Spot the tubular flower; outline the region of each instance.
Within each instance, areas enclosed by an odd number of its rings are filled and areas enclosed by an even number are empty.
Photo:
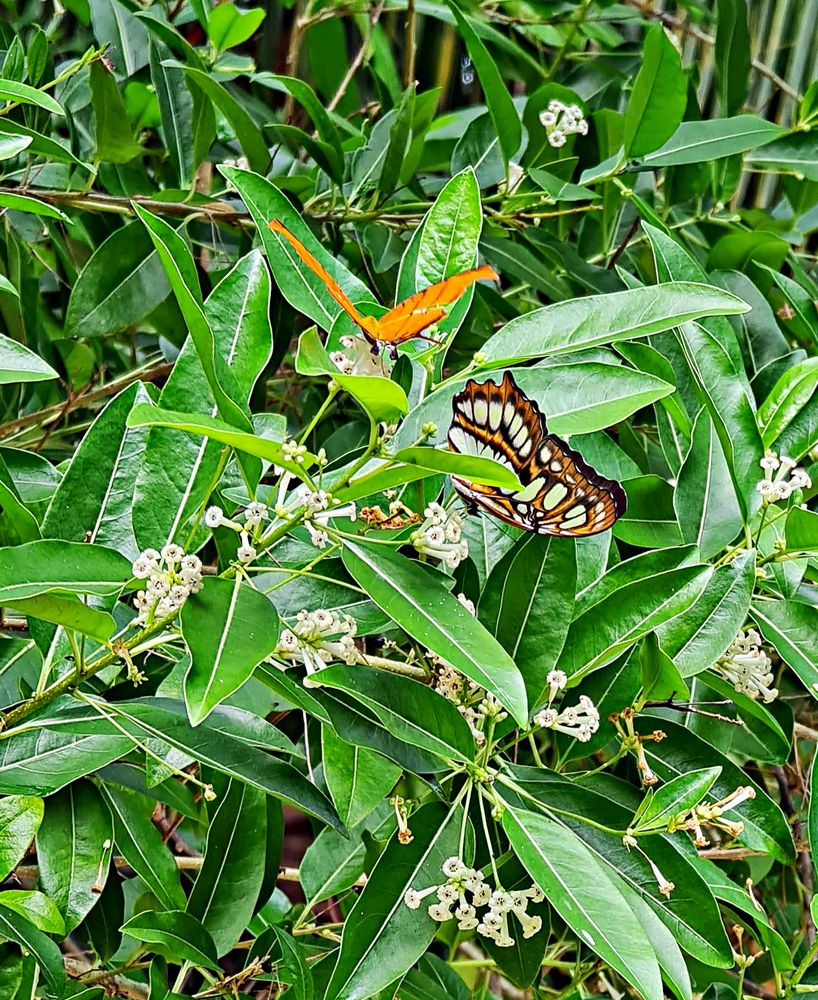
[[[759,461],[765,476],[757,482],[756,489],[761,496],[764,505],[787,499],[797,490],[811,488],[812,484],[811,478],[805,470],[798,467],[796,462],[787,456],[778,457],[774,454],[770,453]]]
[[[350,616],[340,616],[337,612],[320,609],[315,611],[302,610],[298,612],[295,623],[282,631],[273,656],[283,660],[303,663],[309,676],[335,660],[351,665],[361,662],[362,657],[354,642],[356,623]]]
[[[539,117],[540,122],[546,130],[547,142],[554,148],[558,148],[564,145],[569,135],[574,134],[588,134],[588,125],[581,108],[577,105],[567,105],[558,100],[551,100],[548,105],[547,109],[542,112]]]
[[[181,547],[175,544],[167,544],[160,552],[151,548],[145,549],[131,565],[134,578],[146,581],[145,589],[138,591],[133,601],[138,613],[137,622],[144,622],[155,617],[164,617],[179,610],[189,595],[200,591],[202,587],[202,563],[196,555],[186,555]]]
[[[590,698],[585,695],[581,695],[577,706],[565,708],[559,711],[550,707],[543,709],[534,716],[534,722],[542,727],[551,729],[576,739],[580,742],[588,742],[593,734],[599,730],[599,713]]]
[[[419,553],[442,560],[449,568],[454,569],[468,556],[468,544],[462,538],[463,521],[457,511],[448,514],[440,504],[433,502],[428,505],[424,512],[425,520],[418,529],[414,531],[410,537],[410,542]]]
[[[771,670],[772,662],[770,658],[761,647],[761,637],[755,629],[740,630],[736,638],[726,652],[716,663],[715,670],[734,686],[736,690],[754,699],[761,698],[766,704],[774,701],[779,694],[778,689],[772,687],[774,676]]]

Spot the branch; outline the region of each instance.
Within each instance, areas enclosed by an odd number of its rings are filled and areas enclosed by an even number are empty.
[[[104,986],[105,992],[110,995],[126,998],[130,1000],[147,1000],[149,993],[148,987],[142,984],[137,983],[123,976],[112,973],[102,978],[97,978],[99,968],[73,955],[63,957],[66,974],[71,978],[82,982],[85,976],[94,975],[95,984]]]

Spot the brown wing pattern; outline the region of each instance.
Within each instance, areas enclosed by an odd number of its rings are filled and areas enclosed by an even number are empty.
[[[488,456],[512,468],[524,486],[517,492],[454,479],[455,487],[468,503],[479,506],[505,522],[536,533],[575,537],[595,534],[608,529],[625,510],[626,497],[619,483],[602,477],[573,450],[558,438],[548,434],[545,421],[537,405],[520,390],[511,374],[506,372],[501,383],[469,381],[453,401],[453,419],[449,432],[449,445],[455,451]]]

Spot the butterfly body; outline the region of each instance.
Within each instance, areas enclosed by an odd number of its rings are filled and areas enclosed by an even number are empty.
[[[626,496],[619,483],[601,476],[564,442],[548,433],[545,421],[536,403],[522,393],[511,374],[506,372],[501,383],[469,381],[453,400],[453,418],[447,438],[452,451],[489,457],[512,469],[524,487],[516,491],[474,483],[454,477],[455,488],[469,507],[477,506],[506,523],[537,533],[571,537],[588,536],[609,529],[626,508]]]
[[[395,357],[397,346],[414,337],[421,336],[425,330],[445,317],[445,306],[451,305],[470,285],[482,279],[497,279],[496,273],[487,265],[454,275],[424,289],[406,299],[380,317],[364,316],[323,266],[298,239],[276,219],[269,223],[269,228],[288,242],[296,252],[301,261],[323,282],[329,294],[358,327],[376,352],[381,344],[386,344]]]

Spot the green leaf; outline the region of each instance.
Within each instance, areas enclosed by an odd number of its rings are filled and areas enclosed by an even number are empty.
[[[131,792],[104,783],[99,786],[113,818],[114,840],[117,850],[145,883],[163,907],[171,911],[181,909],[186,903],[173,855],[144,809],[147,800]]]
[[[766,171],[792,175],[799,179],[818,180],[818,153],[814,136],[811,131],[790,133],[755,151],[750,152],[744,161],[750,168],[760,168]]]
[[[204,96],[228,121],[252,169],[263,172],[267,170],[270,158],[266,142],[258,126],[237,98],[225,87],[205,72],[192,66],[181,64],[171,60],[164,60],[163,65],[182,69],[192,84],[201,91]]]
[[[291,994],[293,1000],[313,1000],[314,995],[314,987],[312,969],[308,964],[304,946],[299,943],[296,938],[274,924],[273,929],[277,940],[282,952],[282,960],[285,968],[288,985],[287,992]]]
[[[390,128],[389,141],[384,157],[383,164],[378,182],[378,188],[385,195],[391,194],[399,183],[401,174],[405,167],[407,153],[411,140],[417,84],[413,83],[404,90],[393,121]]]
[[[745,101],[751,62],[751,41],[748,28],[748,16],[746,0],[716,0],[717,24],[714,54],[718,78],[720,109],[722,115],[732,115],[741,108]]]
[[[305,467],[295,465],[284,458],[280,443],[254,434],[234,429],[233,426],[218,419],[195,413],[181,413],[165,410],[151,404],[139,404],[132,409],[127,419],[127,426],[132,427],[150,426],[171,428],[206,437],[230,446],[237,451],[258,457],[272,464],[277,464],[294,471]],[[313,456],[306,455],[309,461]]]
[[[221,166],[220,170],[236,189],[252,216],[272,271],[281,293],[294,309],[307,316],[324,330],[330,331],[335,320],[342,310],[329,294],[324,286],[300,260],[290,244],[267,227],[269,222],[277,218],[299,239],[336,281],[353,303],[372,302],[372,293],[338,259],[325,249],[284,194],[272,183],[254,173]]]
[[[73,220],[64,213],[55,207],[34,197],[19,194],[12,192],[1,192],[0,197],[0,207],[22,212],[26,212],[36,215],[56,219],[70,225]]]
[[[97,902],[107,879],[109,870],[110,846],[106,849],[105,842],[111,840],[113,831],[111,815],[95,786],[85,781],[78,781],[48,798],[43,822],[37,834],[37,854],[42,888],[57,906],[65,921],[65,932],[69,933],[80,924]]]
[[[475,266],[483,220],[479,188],[472,168],[466,168],[448,181],[438,195],[421,224],[416,257],[407,254],[399,276],[398,297],[405,297]],[[437,323],[438,333],[435,339],[447,341],[461,325],[473,301],[474,289],[473,284],[455,303],[444,318]],[[425,348],[417,346],[418,353]]]
[[[112,399],[84,435],[71,460],[45,514],[42,529],[46,538],[59,538],[75,542],[94,542],[112,547],[129,559],[134,560],[140,551],[131,522],[135,483],[148,433],[138,428],[128,429],[126,419],[134,405],[148,405],[148,395],[141,383],[134,383]]]
[[[632,828],[637,833],[665,830],[674,818],[688,812],[706,796],[721,773],[721,767],[712,767],[692,771],[686,774],[679,775],[657,789],[648,793],[634,818]]]
[[[10,79],[2,79],[0,83],[0,98],[10,102],[27,104],[42,108],[50,113],[64,116],[65,112],[60,104],[46,92]]]
[[[438,581],[418,564],[382,546],[345,542],[343,555],[344,565],[356,581],[407,633],[427,648],[443,657],[462,673],[495,695],[518,723],[523,726],[527,720],[526,694],[523,679],[513,661],[486,629],[449,592],[442,581]]]
[[[182,633],[191,656],[191,664],[184,681],[185,699],[191,723],[196,727],[219,704],[241,687],[252,674],[257,664],[273,652],[277,643],[279,631],[275,610],[267,597],[248,584],[237,574],[234,580],[208,579],[199,593],[192,595],[183,605],[180,621]]]
[[[454,476],[474,482],[517,490],[523,488],[518,479],[511,469],[492,459],[474,455],[461,454],[446,450],[421,446],[400,449],[393,455],[394,461],[407,465],[416,465],[428,470]]]
[[[684,541],[696,544],[703,559],[712,558],[733,540],[743,527],[743,519],[723,450],[712,419],[707,410],[703,409],[698,413],[692,434],[690,448],[682,464],[673,498],[673,503]]]
[[[781,809],[760,786],[751,780],[746,773],[711,745],[688,728],[661,717],[661,727],[668,737],[659,742],[645,741],[644,749],[651,767],[663,780],[668,781],[673,777],[687,774],[696,769],[720,766],[723,770],[711,789],[715,799],[727,798],[737,787],[750,785],[756,792],[756,797],[730,811],[729,819],[744,822],[744,829],[736,839],[749,848],[762,851],[785,864],[790,863],[795,858],[791,830]],[[645,713],[636,724],[636,731],[647,736],[659,723],[659,717]]]
[[[663,650],[670,655],[683,677],[690,677],[710,667],[727,649],[746,620],[756,580],[754,554],[750,553],[747,557],[734,559],[732,563],[715,569],[695,602],[685,611],[671,621],[659,627],[657,631]]]
[[[176,539],[187,547],[189,537],[201,526],[190,523],[207,499],[225,456],[217,441],[189,436],[184,432],[158,426],[151,431],[138,475],[133,516],[135,531],[142,547]],[[272,333],[269,316],[270,300],[270,279],[263,257],[257,249],[244,256],[219,283],[203,305],[212,330],[217,351],[224,357],[234,376],[241,398],[248,400],[257,379],[269,360],[272,347]],[[216,417],[215,403],[193,341],[188,338],[160,395],[159,403],[162,409]]]
[[[5,600],[2,605],[10,611],[15,611],[30,618],[44,621],[70,628],[105,643],[118,628],[111,614],[90,606],[73,596],[49,593],[35,597],[14,601]]]
[[[37,890],[5,890],[0,893],[0,906],[8,908],[19,914],[29,921],[38,929],[49,934],[56,934],[61,936],[65,935],[65,925],[62,917],[54,902],[48,896]]]
[[[682,120],[686,104],[686,81],[679,54],[662,25],[658,23],[646,33],[640,68],[633,85],[625,116],[623,145],[625,156],[639,157],[660,147],[673,135]]]
[[[447,5],[454,15],[458,30],[466,46],[467,50],[478,76],[485,95],[486,103],[497,133],[506,163],[518,152],[522,139],[522,129],[519,115],[496,64],[475,29],[470,18],[463,14],[454,2],[448,1]]]
[[[25,599],[50,592],[90,594],[103,596],[118,593],[131,577],[131,569],[129,561],[114,550],[98,545],[45,540],[0,549],[0,604]]]
[[[758,413],[758,419],[764,444],[767,448],[771,448],[815,396],[818,385],[818,358],[808,358],[785,369],[760,407]]]
[[[340,819],[348,829],[353,828],[369,816],[375,807],[382,803],[401,775],[401,768],[383,756],[364,747],[353,746],[340,739],[330,727],[324,726],[322,730],[322,757],[325,779]]]
[[[120,78],[131,76],[148,63],[148,37],[144,26],[125,5],[117,0],[89,0],[91,19],[95,38],[102,45],[110,45],[110,57]]]
[[[256,31],[264,20],[265,13],[263,9],[253,9],[241,12],[234,4],[227,2],[217,6],[209,12],[207,27],[208,35],[212,44],[218,52],[235,47],[248,40]]]
[[[163,220],[136,205],[134,211],[148,230],[184,316],[220,415],[226,422],[244,432],[252,432],[252,424],[231,370],[219,352],[213,332],[202,307],[195,267],[190,253],[181,237]],[[245,464],[248,471],[253,466]]]
[[[787,547],[792,550],[818,550],[818,513],[798,506],[792,506],[789,511],[786,519],[785,528]]]
[[[96,337],[118,332],[136,324],[156,308],[167,296],[170,289],[162,264],[144,227],[136,221],[115,230],[101,243],[84,267],[72,288],[66,312],[65,331],[67,336]]]
[[[325,1000],[364,1000],[394,982],[423,955],[439,927],[423,909],[410,910],[402,900],[409,887],[421,890],[439,882],[444,861],[459,851],[459,833],[463,818],[460,808],[446,809],[442,804],[432,803],[423,806],[411,815],[412,843],[402,845],[394,834],[369,876],[363,891],[349,913],[345,924],[337,961],[325,994]]]
[[[200,725],[194,728],[187,721],[185,708],[181,703],[153,697],[148,703],[135,702],[117,702],[117,712],[119,724],[143,740],[145,734],[166,742],[197,760],[271,795],[333,826],[339,826],[337,817],[327,797],[291,765],[257,748],[257,740],[245,742],[252,716],[219,707]]]
[[[65,981],[65,975],[62,955],[55,943],[28,920],[9,908],[0,907],[0,936],[19,944],[25,953],[32,956],[41,970],[46,981],[58,997],[62,997]]]
[[[301,884],[307,899],[312,906],[334,895],[339,895],[352,887],[363,872],[366,855],[366,848],[360,836],[354,833],[344,836],[329,828],[325,828],[307,848],[300,866]]]
[[[568,828],[546,816],[525,810],[507,807],[503,814],[503,827],[517,855],[555,910],[584,943],[614,968],[646,998],[662,998],[662,989],[658,964],[642,928],[620,893],[616,876],[600,863],[582,841]]]
[[[263,793],[239,781],[231,780],[216,806],[209,823],[203,861],[187,903],[186,912],[199,920],[212,939],[219,956],[228,953],[239,939],[253,915],[264,875],[264,862],[267,832],[267,815]]]
[[[93,61],[90,68],[91,101],[95,119],[95,133],[96,139],[95,158],[98,162],[125,163],[133,159],[142,152],[140,144],[134,140],[122,98],[115,79],[101,61]]]
[[[509,322],[486,342],[481,350],[486,357],[488,366],[495,367],[534,358],[575,351],[645,336],[670,329],[688,321],[708,316],[744,313],[749,307],[734,295],[711,286],[689,282],[667,282],[669,283],[555,303],[525,314]]]
[[[581,676],[608,663],[644,635],[686,611],[698,597],[710,576],[711,568],[703,566],[688,566],[662,572],[632,582],[618,578],[611,591],[584,610],[579,610],[571,624],[559,661],[559,666],[571,677]]]
[[[36,382],[58,378],[58,373],[30,349],[18,342],[0,334],[0,385],[13,383]]]
[[[814,694],[818,689],[818,654],[816,650],[816,636],[818,632],[818,608],[796,601],[759,601],[752,606],[750,613],[764,639],[774,647],[781,657],[793,670],[810,693]]]
[[[180,187],[185,188],[190,185],[196,167],[193,129],[194,121],[194,100],[186,84],[184,74],[180,69],[164,65],[163,60],[167,59],[169,53],[167,48],[159,43],[150,41],[150,67],[151,81],[156,94],[164,137],[169,157]],[[218,10],[229,5],[222,5]]]
[[[548,673],[555,668],[568,631],[574,604],[577,569],[577,553],[573,541],[534,534],[529,534],[512,547],[492,570],[481,596],[478,611],[479,619],[520,666],[525,682],[530,705],[537,706],[542,702]],[[547,632],[549,641],[545,644],[542,638]]]
[[[393,421],[402,416],[408,411],[409,405],[404,391],[398,383],[378,375],[352,375],[342,373],[330,358],[320,339],[316,328],[312,327],[300,336],[295,364],[297,372],[309,376],[328,375],[340,386],[358,401],[374,421]]]
[[[614,525],[613,536],[633,546],[642,547],[671,547],[681,545],[684,541],[674,508],[674,491],[668,482],[659,476],[652,474],[625,480],[621,484],[627,497],[627,509]]]
[[[784,129],[774,123],[766,121],[751,113],[729,118],[682,122],[670,139],[659,149],[643,156],[638,169],[650,169],[711,161],[745,152],[768,143],[784,134]]]
[[[497,777],[507,801],[512,787],[519,792],[518,807],[531,808],[530,796],[534,797],[536,806],[556,809],[561,821],[583,840],[587,847],[629,887],[637,891],[671,930],[678,943],[690,954],[710,967],[727,968],[733,964],[731,948],[716,903],[699,873],[676,848],[676,840],[668,836],[653,837],[649,843],[649,855],[662,872],[672,872],[676,890],[669,901],[659,893],[656,877],[648,863],[639,853],[625,848],[621,836],[608,833],[584,820],[613,829],[625,830],[630,823],[639,797],[633,786],[615,778],[591,788],[591,782],[571,781],[549,769],[513,766],[508,768],[514,783],[509,784],[506,776]]]
[[[122,926],[121,930],[137,940],[154,946],[151,950],[164,954],[172,961],[190,962],[194,966],[209,968],[218,968],[216,948],[212,938],[196,918],[180,910],[162,912],[147,910],[135,915]]]
[[[369,667],[335,664],[317,673],[313,679],[314,685],[337,688],[350,694],[373,712],[390,732],[407,743],[449,760],[468,762],[474,758],[474,741],[467,724],[454,705],[427,686],[412,679]]]
[[[12,795],[0,800],[0,876],[4,880],[16,866],[26,853],[43,819],[44,809],[43,799],[31,796]]]

